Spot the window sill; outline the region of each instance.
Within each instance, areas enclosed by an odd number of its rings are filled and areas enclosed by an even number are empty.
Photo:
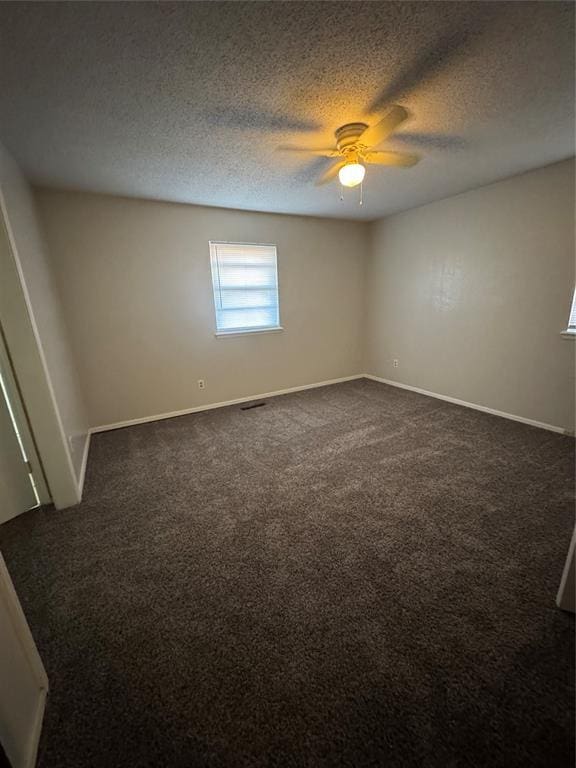
[[[569,329],[567,329],[561,332],[561,336],[564,338],[576,339],[576,328],[575,330]]]
[[[219,331],[215,333],[216,338],[223,338],[228,337],[249,335],[258,334],[275,333],[283,330],[283,326],[276,326],[276,327],[239,330],[223,331]]]

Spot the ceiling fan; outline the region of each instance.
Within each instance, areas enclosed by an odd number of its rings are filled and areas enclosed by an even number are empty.
[[[399,125],[410,116],[406,109],[398,105],[393,105],[381,121],[370,127],[363,122],[345,124],[335,131],[336,147],[312,149],[302,147],[288,146],[278,147],[282,151],[299,152],[338,159],[322,175],[317,181],[317,185],[325,184],[338,176],[341,184],[348,187],[353,187],[362,183],[365,173],[365,164],[370,164],[401,167],[411,167],[419,161],[419,156],[411,153],[373,150],[393,133]]]

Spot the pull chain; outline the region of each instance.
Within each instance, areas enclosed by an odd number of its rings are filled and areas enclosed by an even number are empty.
[[[340,201],[343,202],[343,186],[340,182]]]
[[[361,182],[360,185],[360,196],[359,205],[362,206],[363,204],[363,182]]]

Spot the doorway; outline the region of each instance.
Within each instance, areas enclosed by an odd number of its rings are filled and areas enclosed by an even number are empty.
[[[9,353],[0,327],[0,510],[0,524],[5,522],[22,513],[50,501],[50,497],[48,489],[11,363]]]

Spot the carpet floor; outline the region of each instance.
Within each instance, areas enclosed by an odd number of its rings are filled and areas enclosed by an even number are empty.
[[[363,379],[270,399],[264,407],[244,411],[238,405],[93,436],[83,503],[64,512],[42,507],[0,527],[0,543],[52,683],[39,757],[39,768],[357,768],[566,767],[574,765],[574,617],[557,609],[554,601],[574,521],[574,445],[572,439]]]

